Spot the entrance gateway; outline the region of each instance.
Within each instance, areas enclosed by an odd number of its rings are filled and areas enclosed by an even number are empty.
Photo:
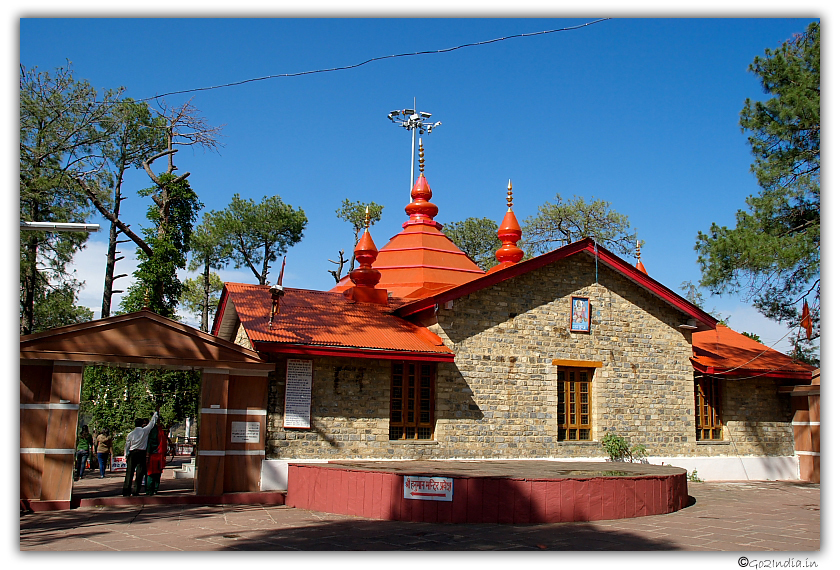
[[[195,495],[218,496],[226,493],[259,491],[260,467],[265,455],[266,412],[269,374],[276,366],[262,360],[257,353],[145,310],[20,337],[20,496],[22,505],[34,509],[62,509],[71,506],[75,443],[84,366],[93,364],[178,370],[199,369],[202,373]]]

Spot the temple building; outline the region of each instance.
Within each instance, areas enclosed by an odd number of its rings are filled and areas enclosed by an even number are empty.
[[[526,260],[517,244],[522,234],[513,209],[512,185],[508,183],[507,210],[498,232],[501,242],[496,266],[484,272],[442,232],[422,163],[401,230],[380,250],[367,227],[354,251],[359,266],[329,291],[225,283],[211,334],[254,351],[277,368],[268,376],[265,445],[260,486],[264,489],[282,488],[287,463],[347,459],[605,459],[600,439],[609,432],[646,447],[650,461],[698,470],[701,477],[721,479],[798,479],[791,389],[811,382],[812,369],[717,324],[716,319],[649,276],[638,253],[635,267],[588,238]]]

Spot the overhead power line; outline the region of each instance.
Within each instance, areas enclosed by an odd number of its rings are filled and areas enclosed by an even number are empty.
[[[609,20],[612,18],[602,18],[574,26],[512,35],[435,50],[429,50],[374,57],[359,63],[338,67],[264,76],[213,86],[189,89],[169,92],[138,100],[143,101],[153,100],[172,95],[176,95],[243,85],[249,83],[279,78],[286,78],[354,69],[374,62],[388,59],[447,53],[469,47],[481,46],[512,39],[550,34],[560,32],[577,30],[595,24]]]

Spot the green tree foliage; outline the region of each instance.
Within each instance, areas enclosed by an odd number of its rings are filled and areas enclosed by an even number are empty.
[[[362,231],[365,227],[366,211],[369,212],[370,226],[381,220],[382,210],[385,207],[374,202],[365,203],[344,199],[340,208],[335,211],[338,218],[350,223],[354,231],[354,235],[353,248],[358,244]],[[355,260],[354,253],[350,258],[350,264],[349,271],[354,270]],[[336,280],[340,280],[340,274]]]
[[[714,295],[737,290],[768,318],[784,323],[793,328],[799,326],[803,300],[809,297],[815,336],[819,336],[820,242],[820,24],[812,23],[803,34],[798,34],[777,49],[767,50],[749,66],[771,98],[763,102],[747,100],[741,114],[741,129],[749,134],[749,140],[755,160],[751,167],[761,188],[760,192],[745,199],[749,209],[736,212],[734,229],[713,224],[707,234],[699,231],[696,246],[702,273],[701,285],[710,288]]]
[[[755,341],[760,343],[762,342],[759,335],[754,333],[746,332],[747,331],[740,333],[743,335]]]
[[[680,286],[680,289],[685,292],[685,298],[690,302],[717,319],[718,324],[727,325],[731,316],[724,317],[721,313],[714,308],[710,309],[706,308],[705,305],[706,301],[703,295],[701,288],[691,280],[687,281],[683,281]]]
[[[73,280],[69,280],[56,287],[38,287],[36,291],[34,320],[32,331],[34,333],[57,327],[85,322],[92,320],[94,315],[92,311],[86,307],[77,305],[77,292],[79,285]]]
[[[611,203],[593,198],[590,203],[577,195],[566,201],[558,193],[554,202],[549,201],[538,208],[538,215],[527,218],[523,228],[523,237],[520,245],[526,250],[526,254],[537,255],[591,236],[599,243],[616,253],[627,255],[634,253],[638,234],[630,229],[628,217],[611,209]]]
[[[134,419],[140,417],[149,418],[159,405],[162,423],[167,426],[198,415],[201,373],[197,371],[171,371],[101,366],[90,366],[85,368],[80,415],[90,418],[90,424],[93,430],[109,429],[114,434],[118,449],[122,448],[125,435],[134,428]]]
[[[194,279],[189,279],[184,282],[184,289],[182,293],[182,301],[186,306],[187,310],[197,316],[200,322],[200,331],[209,332],[209,313],[217,305],[223,285],[221,278],[211,270],[220,270],[228,264],[232,249],[214,223],[214,217],[210,214],[205,212],[202,224],[193,231],[191,242],[191,260],[188,267],[190,271],[201,270],[201,275]]]
[[[477,265],[486,271],[498,263],[495,257],[495,252],[500,248],[502,244],[497,235],[499,224],[486,217],[480,218],[470,217],[462,221],[443,224],[442,232],[460,249],[466,253]]]
[[[120,234],[124,233],[119,224],[121,204],[125,198],[122,194],[122,187],[127,172],[132,169],[141,168],[144,161],[153,154],[166,148],[165,119],[153,114],[147,103],[137,103],[127,98],[114,106],[108,121],[112,122],[113,136],[104,149],[107,176],[90,182],[81,181],[80,185],[86,193],[90,201],[110,223],[108,250],[106,256],[106,263],[101,314],[102,319],[110,316],[112,295],[123,291],[114,289],[114,282],[118,279],[127,277],[127,274],[115,274],[116,263],[123,258],[117,248],[118,244],[129,240],[119,240]]]
[[[303,210],[299,208],[295,210],[292,206],[285,204],[279,196],[266,197],[258,204],[252,199],[242,199],[237,192],[225,210],[211,213],[212,221],[222,238],[222,243],[230,248],[231,256],[236,268],[246,267],[250,269],[260,285],[267,285],[268,273],[272,264],[292,246],[301,240],[308,220]]]
[[[209,332],[209,314],[218,304],[224,284],[222,280],[216,273],[211,271],[206,275],[190,278],[184,281],[181,297],[182,307],[197,318],[200,322],[200,331]]]
[[[194,222],[202,205],[186,179],[165,173],[157,177],[158,183],[154,187],[141,191],[141,195],[152,196],[154,204],[148,208],[147,217],[153,224],[153,228],[144,228],[145,241],[151,249],[151,255],[142,249],[138,249],[138,267],[134,274],[135,280],[122,300],[121,309],[126,312],[138,311],[147,305],[152,311],[169,318],[174,318],[181,295],[182,284],[177,275],[177,270],[186,268],[191,236]]]
[[[98,176],[103,162],[101,147],[112,135],[112,124],[107,120],[112,105],[119,96],[119,91],[106,91],[100,96],[87,82],[75,80],[70,69],[59,68],[53,74],[20,67],[20,145],[19,183],[20,221],[81,223],[86,221],[91,211],[86,198],[73,178],[84,173],[92,177]],[[67,266],[88,237],[86,232],[60,232],[20,231],[20,330],[24,335],[33,332],[37,301],[48,299],[44,292],[53,287],[62,290],[79,285],[70,278]]]

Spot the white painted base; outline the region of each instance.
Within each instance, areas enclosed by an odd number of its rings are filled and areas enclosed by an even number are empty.
[[[690,475],[696,468],[698,477],[705,481],[725,481],[764,480],[768,481],[787,480],[799,480],[799,460],[794,456],[778,456],[766,457],[648,457],[648,463],[655,465],[663,463],[686,469]]]
[[[690,474],[696,469],[698,478],[704,481],[756,481],[799,480],[799,462],[795,456],[772,457],[649,457],[646,462],[652,465],[670,465],[683,468]],[[329,460],[306,460],[284,459],[282,460],[264,460],[262,463],[260,487],[262,491],[286,491],[288,487],[288,463],[325,463]],[[526,459],[508,458],[503,460],[517,461],[530,460],[549,460],[563,462],[587,461],[596,462],[606,462],[603,456],[588,458],[530,458]],[[462,459],[456,461],[500,461],[504,459]],[[368,461],[390,461],[379,459],[371,459]]]
[[[289,463],[327,463],[329,460],[308,460],[285,459],[281,460],[262,460],[260,488],[261,491],[288,491],[288,467]]]
[[[799,480],[799,461],[795,456],[731,457],[655,457],[647,457],[647,463],[654,465],[670,465],[683,468],[690,474],[696,469],[698,478],[704,481],[739,481],[754,480],[758,481]],[[589,459],[579,458],[557,458],[556,461],[606,461],[603,457]]]

